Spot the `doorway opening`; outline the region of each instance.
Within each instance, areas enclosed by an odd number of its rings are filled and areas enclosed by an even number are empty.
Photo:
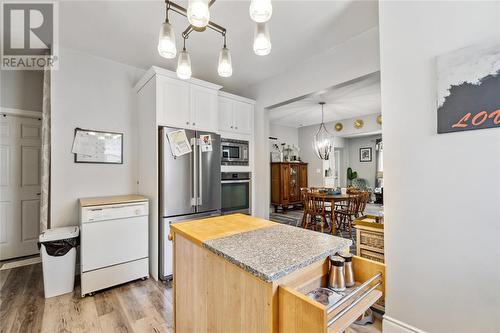
[[[37,245],[40,229],[41,164],[41,112],[19,110],[2,108],[0,119],[0,261],[35,255],[39,253]]]
[[[270,220],[282,223],[328,233],[353,240],[352,253],[362,256],[369,254],[360,245],[356,221],[364,218],[378,222],[383,221],[383,165],[382,161],[383,145],[381,128],[382,124],[380,93],[380,72],[375,72],[308,95],[295,98],[268,108],[270,125],[269,151],[271,156],[271,206]],[[315,151],[313,143],[322,121],[320,102],[324,102],[324,124],[328,132],[334,137],[329,159],[321,159]],[[318,192],[326,197],[323,204],[325,213],[311,212],[306,198],[308,192]],[[383,249],[379,252],[370,252],[371,259],[383,262]],[[355,197],[357,201],[355,205],[350,203]]]

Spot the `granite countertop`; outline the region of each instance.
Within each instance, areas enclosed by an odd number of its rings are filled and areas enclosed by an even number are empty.
[[[287,225],[276,224],[272,226],[219,238],[203,241],[202,246],[261,279],[267,282],[271,282],[336,253],[348,247],[352,244],[351,240],[333,236],[326,234]]]

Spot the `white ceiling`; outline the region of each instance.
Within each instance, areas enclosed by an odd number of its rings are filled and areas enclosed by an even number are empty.
[[[254,24],[249,17],[248,11],[249,1],[230,1],[218,0],[211,8],[211,20],[227,28],[228,46],[231,50],[233,63],[233,77],[224,79],[217,76],[217,61],[222,42],[220,35],[210,30],[200,33],[193,32],[187,42],[187,48],[191,55],[193,76],[202,79],[223,85],[229,91],[242,93],[247,87],[283,72],[288,68],[347,40],[352,37],[378,25],[378,5],[377,1],[273,1],[273,15],[269,23],[272,45],[272,51],[269,56],[263,57],[254,55],[252,48]],[[175,70],[177,61],[165,59],[159,56],[157,50],[157,39],[160,26],[164,19],[165,1],[60,1],[60,41],[63,46],[110,59],[137,67],[146,69],[153,65]],[[181,49],[181,33],[187,26],[187,19],[175,13],[170,13],[170,20],[176,32],[178,49]],[[178,3],[186,7],[187,1],[178,1]]]
[[[270,122],[274,124],[279,125],[297,128],[321,123],[321,107],[318,103],[322,101],[326,103],[324,106],[324,121],[327,122],[340,120],[377,113],[380,113],[381,104],[380,89],[380,73],[374,73],[361,78],[355,79],[349,82],[343,83],[284,105],[274,108],[269,111]]]

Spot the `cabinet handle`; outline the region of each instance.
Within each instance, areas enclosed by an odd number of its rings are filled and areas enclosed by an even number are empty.
[[[238,129],[237,125],[235,128],[236,129]]]
[[[173,237],[169,232],[168,236],[168,240],[171,241],[173,240]]]
[[[193,121],[192,125],[195,126],[196,125]]]
[[[186,125],[189,125],[189,122],[186,122]]]
[[[232,129],[233,129],[233,126],[229,127]]]

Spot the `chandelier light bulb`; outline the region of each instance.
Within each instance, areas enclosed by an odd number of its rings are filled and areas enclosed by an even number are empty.
[[[263,56],[268,55],[271,51],[271,44],[269,31],[266,23],[257,23],[256,25],[254,39],[253,48],[256,55]]]
[[[219,76],[224,77],[228,77],[232,76],[232,63],[231,56],[230,52],[228,48],[224,46],[221,50],[219,54],[218,68],[218,72]]]
[[[251,0],[250,6],[249,9],[250,16],[252,20],[258,23],[262,23],[266,22],[271,18],[272,14],[272,5],[271,0]]]
[[[185,47],[179,54],[177,70],[176,71],[177,75],[180,79],[187,80],[191,78],[192,73],[191,66],[191,62],[189,54],[186,50]]]
[[[172,59],[176,57],[177,52],[175,34],[173,29],[170,23],[167,21],[162,24],[160,29],[158,45],[158,51],[161,56],[168,59]]]
[[[189,23],[193,26],[197,28],[203,28],[207,26],[210,20],[210,15],[208,3],[208,0],[189,0],[187,12],[187,16]]]

